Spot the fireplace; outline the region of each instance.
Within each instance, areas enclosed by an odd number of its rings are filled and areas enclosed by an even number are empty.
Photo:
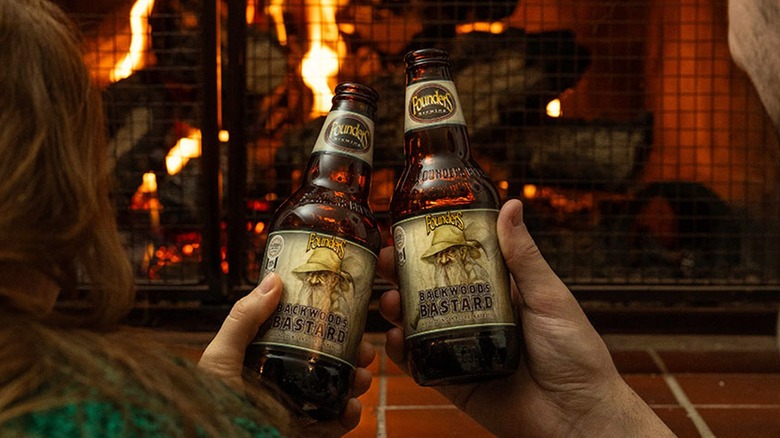
[[[104,91],[117,184],[115,194],[119,223],[136,275],[146,315],[178,315],[221,310],[257,282],[266,225],[275,207],[294,189],[328,108],[331,90],[339,81],[352,80],[372,85],[380,94],[371,203],[390,245],[388,203],[402,163],[404,81],[402,58],[408,49],[434,45],[449,50],[476,157],[497,183],[502,197],[523,199],[527,224],[545,256],[595,319],[637,325],[691,320],[691,314],[730,314],[749,327],[757,314],[766,320],[775,312],[780,284],[779,140],[748,78],[732,62],[727,45],[726,0],[624,1],[443,1],[353,0],[331,1],[249,0],[117,0],[98,2],[59,0],[83,29],[86,46],[85,58]],[[377,294],[388,285],[377,279]]]

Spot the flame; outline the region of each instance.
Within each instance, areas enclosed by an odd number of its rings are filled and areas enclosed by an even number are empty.
[[[266,8],[266,13],[271,17],[276,29],[276,34],[280,45],[285,46],[287,45],[287,34],[284,22],[284,13],[283,4],[284,0],[271,0]]]
[[[169,175],[174,175],[180,171],[186,164],[190,158],[198,158],[201,154],[201,130],[193,130],[189,136],[179,139],[175,146],[169,151],[166,157],[166,167]]]
[[[257,2],[254,0],[248,0],[246,3],[246,21],[247,25],[251,25],[254,21],[257,7]]]
[[[308,28],[311,44],[308,52],[304,55],[301,67],[302,79],[314,94],[314,101],[310,117],[314,118],[321,115],[327,114],[331,106],[331,100],[333,96],[329,82],[338,73],[340,56],[346,52],[346,46],[340,35],[336,20],[336,0],[305,0],[306,11],[309,24]]]
[[[142,183],[137,189],[131,200],[131,210],[145,210],[149,212],[150,226],[151,231],[156,235],[162,235],[161,231],[160,212],[163,207],[159,200],[157,193],[158,188],[155,172],[146,172],[142,177]]]
[[[548,116],[555,118],[561,117],[562,113],[561,106],[561,101],[556,98],[549,102],[546,107],[546,112]]]
[[[148,20],[154,5],[154,0],[137,0],[132,7],[130,14],[130,24],[132,36],[129,50],[127,54],[119,61],[110,74],[110,81],[115,82],[128,77],[138,68],[142,65],[143,55],[148,47],[148,30],[149,32]]]
[[[157,187],[156,176],[154,172],[148,172],[143,175],[142,179],[142,183],[138,190],[142,193],[154,193],[157,191]]]

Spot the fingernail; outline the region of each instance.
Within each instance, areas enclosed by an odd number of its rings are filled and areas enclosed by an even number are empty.
[[[265,276],[265,277],[255,289],[256,292],[263,294],[268,293],[272,288],[275,281],[274,279],[277,274],[272,272]]]

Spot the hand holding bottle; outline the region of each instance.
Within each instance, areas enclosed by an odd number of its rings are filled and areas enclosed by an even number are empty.
[[[270,317],[276,308],[282,294],[282,281],[278,275],[271,273],[250,293],[235,304],[217,334],[205,350],[198,365],[203,370],[218,377],[238,391],[242,392],[246,391],[245,382],[242,376],[245,349],[257,332],[258,328]],[[351,390],[351,398],[347,403],[343,413],[336,419],[314,424],[302,430],[313,436],[340,436],[357,426],[360,420],[362,406],[357,398],[369,389],[371,381],[371,373],[365,368],[373,361],[375,354],[373,346],[367,342],[361,342],[354,381]]]
[[[512,277],[512,293],[526,348],[525,362],[514,375],[501,379],[477,383],[434,387],[441,393],[487,429],[498,436],[675,436],[621,378],[603,341],[590,323],[574,297],[545,261],[523,223],[521,202],[512,199],[502,207],[498,219],[497,230],[501,251]],[[386,345],[388,356],[407,372],[399,291],[390,290],[380,298],[380,311],[386,319],[398,326],[388,331]],[[392,247],[381,252],[378,268],[380,275],[391,281],[396,281]]]

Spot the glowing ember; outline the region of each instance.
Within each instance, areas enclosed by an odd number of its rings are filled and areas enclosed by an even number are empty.
[[[456,26],[456,32],[460,34],[465,34],[475,32],[482,32],[494,34],[500,34],[506,31],[507,27],[506,23],[500,22],[475,22],[462,24]]]
[[[537,193],[537,189],[536,185],[528,184],[523,186],[523,196],[528,199],[532,199],[536,197]]]
[[[130,23],[132,36],[129,50],[122,60],[120,60],[110,74],[111,81],[115,82],[128,77],[137,69],[142,66],[143,56],[147,49],[149,40],[148,35],[149,31],[148,20],[154,5],[154,0],[137,0],[131,10],[130,15]]]

